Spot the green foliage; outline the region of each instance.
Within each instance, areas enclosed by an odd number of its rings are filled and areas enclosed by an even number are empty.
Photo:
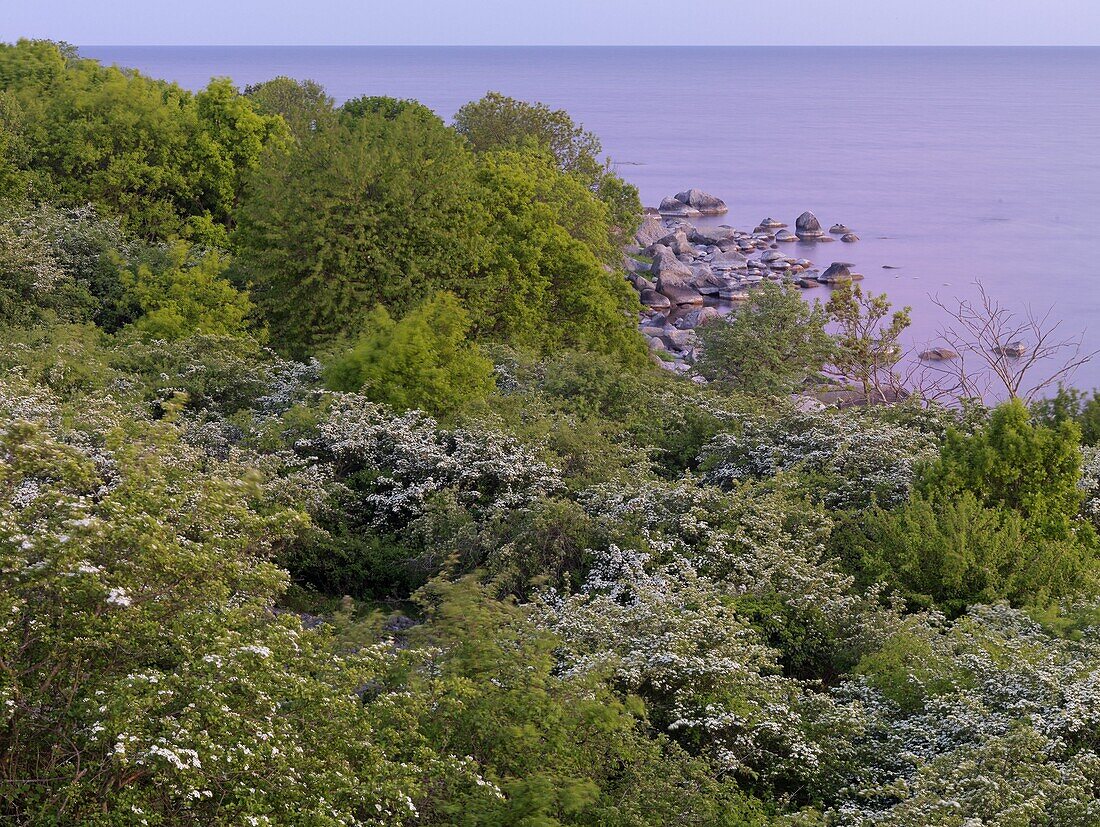
[[[901,334],[911,323],[908,306],[890,315],[891,305],[885,294],[864,294],[859,286],[848,283],[841,283],[835,287],[825,308],[830,320],[837,326],[835,347],[831,361],[837,373],[845,379],[857,383],[862,392],[862,397],[869,404],[891,401],[900,383],[893,369],[903,356],[898,340]]]
[[[148,264],[141,264],[133,271],[123,270],[120,276],[127,298],[141,313],[131,327],[144,337],[172,340],[196,334],[242,336],[246,334],[252,306],[247,294],[240,292],[223,276],[229,263],[217,252],[206,252],[194,260],[192,248],[182,241],[171,246],[166,264],[154,270]]]
[[[408,115],[428,123],[439,121],[438,117],[427,107],[414,100],[401,99],[385,96],[362,96],[347,100],[339,109],[339,118],[342,123],[349,125],[366,116],[378,116],[391,121],[402,115]]]
[[[279,349],[299,357],[358,333],[365,310],[381,303],[399,318],[424,296],[439,290],[454,290],[463,298],[465,282],[478,272],[485,254],[485,217],[475,193],[473,162],[461,141],[437,119],[429,121],[408,110],[391,119],[369,113],[351,123],[322,131],[293,153],[276,156],[255,176],[248,201],[241,207],[235,243],[239,252],[238,264],[270,328],[273,342]]]
[[[238,467],[201,460],[177,440],[171,423],[146,424],[111,406],[83,412],[85,434],[58,432],[36,418],[34,397],[21,397],[7,386],[0,397],[6,425],[0,433],[0,545],[3,614],[0,752],[0,814],[12,823],[130,824],[140,817],[156,822],[242,823],[251,815],[270,820],[285,812],[321,824],[350,823],[369,811],[374,824],[396,824],[408,809],[403,797],[415,787],[408,770],[388,761],[378,746],[387,726],[354,692],[386,668],[381,652],[335,656],[325,635],[304,632],[296,619],[271,615],[270,604],[285,585],[285,575],[264,559],[303,519],[292,511],[264,508],[258,475]]]
[[[372,400],[385,403],[397,410],[416,408],[437,415],[449,415],[485,397],[493,389],[492,364],[466,336],[470,326],[468,315],[453,294],[441,293],[422,303],[396,323],[382,306],[367,315],[362,336],[351,350],[336,358],[328,367],[325,378],[331,389],[347,391],[358,391]]]
[[[952,429],[948,432],[939,458],[925,469],[919,490],[931,498],[954,498],[969,490],[985,507],[1018,512],[1031,528],[1043,536],[1063,538],[1074,534],[1074,521],[1083,499],[1079,486],[1081,468],[1080,431],[1074,423],[1064,422],[1055,427],[1034,424],[1025,405],[1016,399],[994,408],[987,426],[969,436]]]
[[[1037,422],[1052,427],[1057,426],[1066,421],[1076,422],[1081,430],[1081,441],[1083,445],[1092,446],[1100,442],[1100,392],[1093,391],[1091,395],[1078,389],[1059,385],[1056,395],[1050,398],[1038,400],[1030,405],[1031,415]]]
[[[645,348],[636,330],[637,294],[623,278],[601,267],[601,260],[610,256],[607,209],[572,178],[562,175],[543,152],[501,151],[482,158],[479,181],[489,195],[493,245],[484,280],[471,286],[466,300],[482,334],[505,341],[514,346],[544,352],[566,348],[616,354],[622,361],[640,364],[645,358]]]
[[[177,86],[75,56],[51,43],[24,40],[14,45],[0,45],[0,88],[12,96],[19,106],[25,143],[32,151],[26,167],[46,180],[43,193],[72,205],[90,203],[122,217],[127,227],[146,237],[161,238],[184,233],[199,241],[222,242],[239,194],[242,175],[256,167],[265,149],[284,143],[287,129],[279,117],[261,115],[224,80],[216,80],[195,96]]]
[[[77,281],[58,259],[47,232],[34,221],[13,217],[0,223],[0,327],[12,326],[25,327],[52,321],[78,321],[92,317],[95,302],[86,287]]]
[[[704,765],[664,739],[651,739],[645,732],[645,707],[637,697],[619,697],[589,677],[572,678],[555,675],[554,637],[531,627],[522,608],[488,599],[488,593],[468,580],[455,584],[433,583],[423,593],[430,622],[419,630],[430,644],[448,654],[434,661],[433,711],[421,721],[427,736],[441,753],[466,756],[477,765],[478,784],[441,790],[437,798],[417,803],[423,823],[457,825],[546,825],[619,825],[635,827],[652,824],[765,825],[764,809],[728,781],[718,781],[705,772]]]
[[[954,616],[962,613],[969,605],[1007,600],[1014,606],[1039,605],[1095,586],[1095,556],[1087,546],[1067,540],[1062,542],[1029,535],[1024,519],[1015,512],[983,507],[969,490],[954,497],[930,501],[921,497],[890,513],[877,509],[854,518],[854,526],[833,536],[832,543],[860,584],[866,587],[882,581],[896,587],[913,607],[937,607]]]
[[[285,121],[296,140],[305,141],[316,132],[330,126],[335,117],[334,101],[325,91],[321,85],[311,80],[300,81],[284,76],[279,76],[268,81],[247,86],[243,94],[253,102],[260,113],[267,115],[278,115]]]
[[[551,109],[540,103],[526,103],[493,91],[480,100],[468,103],[455,114],[455,127],[470,143],[476,152],[482,153],[499,149],[515,149],[531,143],[548,150],[561,170],[575,177],[607,206],[616,241],[623,242],[634,232],[641,220],[641,205],[637,190],[610,171],[610,165],[600,161],[602,146],[597,136],[577,125],[565,111]]]
[[[697,372],[712,382],[756,396],[786,395],[798,388],[804,381],[820,372],[832,353],[832,341],[825,331],[826,313],[819,304],[808,305],[795,289],[765,282],[732,316],[703,325],[698,331],[703,344],[703,356],[696,366]]]
[[[603,148],[597,136],[576,124],[565,110],[553,110],[540,103],[526,103],[493,91],[479,101],[467,103],[455,114],[455,129],[468,140],[476,152],[483,152],[503,148],[515,148],[530,139],[549,150],[553,154],[556,164],[564,171],[576,174],[587,182],[594,182],[603,170],[599,157]]]

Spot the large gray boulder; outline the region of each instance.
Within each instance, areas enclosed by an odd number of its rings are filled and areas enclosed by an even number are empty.
[[[718,253],[711,257],[709,262],[712,268],[720,270],[742,269],[747,266],[747,259],[744,254],[736,250],[729,250]]]
[[[702,215],[701,211],[674,197],[666,197],[660,204],[658,210],[661,216],[697,217]]]
[[[814,241],[822,238],[826,235],[822,230],[820,223],[816,216],[811,211],[806,211],[797,218],[796,223],[796,234],[799,240],[804,241]]]
[[[692,274],[691,269],[685,264],[677,259],[674,253],[669,247],[662,245],[657,245],[652,252],[654,260],[650,268],[650,272],[654,277],[659,278],[663,275],[667,277],[675,277],[685,280],[690,278]]]
[[[828,284],[846,283],[852,281],[852,275],[849,264],[842,262],[834,262],[817,278],[820,282]]]
[[[712,245],[716,246],[722,243],[733,239],[736,232],[732,227],[724,226],[720,226],[715,228],[693,228],[689,236],[690,240],[695,243],[706,245]]]
[[[695,250],[689,240],[686,232],[682,229],[678,229],[663,236],[656,242],[647,249],[650,255],[655,254],[657,245],[662,245],[671,249],[675,255],[680,256],[686,255],[695,258]]]
[[[670,309],[671,305],[671,300],[654,289],[642,289],[639,298],[640,302],[643,306],[658,310]]]
[[[676,327],[682,330],[694,329],[715,319],[721,318],[721,313],[716,307],[706,306],[692,309],[683,315],[675,324]]]
[[[725,202],[715,196],[695,188],[679,193],[675,196],[676,200],[697,210],[704,215],[719,215],[729,212]]]
[[[660,218],[656,215],[646,214],[639,228],[635,235],[635,239],[639,247],[644,248],[648,247],[653,244],[656,240],[664,236],[667,232]]]

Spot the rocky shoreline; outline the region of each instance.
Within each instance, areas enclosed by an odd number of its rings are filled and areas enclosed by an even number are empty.
[[[626,276],[637,291],[643,308],[638,327],[665,368],[686,373],[697,359],[698,338],[694,331],[699,325],[723,315],[748,298],[750,290],[766,281],[784,282],[805,289],[862,280],[850,262],[834,261],[822,270],[809,258],[787,254],[782,247],[792,244],[815,245],[838,241],[855,244],[859,237],[845,224],[835,224],[825,233],[814,213],[807,211],[796,218],[794,233],[783,222],[767,217],[749,232],[725,224],[712,228],[697,227],[688,219],[725,214],[729,209],[720,198],[694,188],[663,199],[658,208],[649,208],[631,244],[623,251]]]

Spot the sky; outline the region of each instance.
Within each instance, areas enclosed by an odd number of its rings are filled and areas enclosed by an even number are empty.
[[[25,37],[59,39],[79,45],[638,45],[1100,45],[1100,0],[737,0],[373,0],[0,0],[0,42]]]

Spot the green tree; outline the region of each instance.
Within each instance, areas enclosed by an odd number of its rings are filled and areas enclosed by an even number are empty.
[[[1072,535],[1082,496],[1078,484],[1081,472],[1080,432],[1076,424],[1066,421],[1054,428],[1032,423],[1028,410],[1022,401],[1012,400],[995,408],[986,426],[969,436],[951,428],[948,432],[939,458],[925,468],[916,486],[918,491],[932,498],[953,498],[969,490],[986,508],[1015,510],[1042,535],[1058,538]]]
[[[47,180],[49,194],[68,204],[81,205],[89,202],[121,216],[127,226],[143,236],[159,239],[186,232],[197,240],[224,244],[242,175],[257,164],[265,148],[283,143],[287,133],[281,118],[257,114],[249,100],[238,95],[227,80],[216,80],[196,96],[173,84],[148,78],[135,71],[105,67],[54,44],[37,41],[21,41],[15,45],[0,44],[0,88],[13,96],[20,108],[25,145],[33,149],[26,165]]]
[[[818,303],[811,305],[804,301],[795,289],[765,282],[737,311],[726,318],[703,325],[698,331],[703,345],[703,356],[695,367],[699,374],[728,388],[754,395],[785,395],[791,393],[807,379],[820,372],[832,353],[832,340],[825,331],[826,313]]]
[[[373,113],[320,133],[294,152],[273,157],[253,179],[249,196],[241,208],[235,241],[241,275],[251,283],[253,296],[270,327],[273,344],[298,358],[357,334],[365,310],[381,303],[399,318],[423,296],[444,288],[463,295],[463,280],[479,271],[486,255],[485,216],[475,187],[473,160],[459,138],[438,119],[427,121],[412,110],[389,119]]]
[[[1089,446],[1096,445],[1100,440],[1100,392],[1093,391],[1091,395],[1076,388],[1060,385],[1054,397],[1039,400],[1031,404],[1030,408],[1032,415],[1038,422],[1050,426],[1056,426],[1065,421],[1075,421],[1080,427],[1082,444]]]
[[[454,124],[457,131],[468,139],[475,151],[481,153],[502,148],[517,148],[531,142],[550,151],[560,169],[575,176],[607,205],[618,245],[635,231],[641,218],[641,205],[636,188],[622,180],[611,171],[610,164],[601,160],[602,144],[597,136],[574,122],[566,111],[551,109],[543,104],[520,101],[496,92],[491,92],[479,101],[467,103],[455,115]]]
[[[831,544],[864,589],[882,581],[894,587],[915,608],[937,607],[954,616],[963,613],[969,605],[1005,600],[1017,607],[1037,605],[1095,587],[1094,554],[1083,544],[1066,541],[1060,542],[1030,535],[1024,520],[1017,512],[984,507],[972,493],[966,490],[954,498],[931,500],[921,497],[893,511],[873,510],[857,515],[833,536]]]
[[[135,330],[150,338],[176,339],[195,334],[242,336],[248,332],[248,319],[253,307],[247,294],[239,291],[223,276],[228,266],[227,259],[215,252],[208,252],[193,260],[191,248],[184,242],[178,242],[170,248],[168,260],[163,267],[153,268],[143,262],[134,270],[122,270],[121,277],[127,300],[140,310],[140,315],[132,325]]]
[[[836,345],[832,358],[833,367],[841,377],[857,383],[867,404],[892,401],[900,381],[893,370],[903,355],[898,338],[910,324],[910,308],[906,307],[890,315],[891,305],[885,294],[864,294],[859,286],[843,283],[835,288],[825,308],[830,320],[837,326]]]
[[[546,153],[529,149],[492,152],[481,158],[479,178],[491,211],[492,257],[479,280],[460,292],[473,315],[479,334],[543,353],[569,348],[614,354],[619,360],[639,364],[645,360],[644,346],[636,330],[637,294],[621,276],[601,266],[601,258],[609,257],[607,208],[573,178],[560,172]]]
[[[331,124],[335,117],[334,101],[317,82],[310,80],[299,81],[285,76],[279,76],[270,80],[245,87],[243,94],[255,104],[259,112],[268,115],[278,115],[286,122],[292,135],[299,141],[306,140],[317,131]]]
[[[399,321],[394,321],[383,307],[379,306],[367,316],[363,334],[355,346],[331,363],[326,372],[326,382],[335,390],[359,391],[374,401],[383,402],[398,410],[417,408],[437,415],[450,414],[484,397],[493,389],[492,364],[466,336],[470,326],[469,317],[453,294],[440,293],[415,308]]]

